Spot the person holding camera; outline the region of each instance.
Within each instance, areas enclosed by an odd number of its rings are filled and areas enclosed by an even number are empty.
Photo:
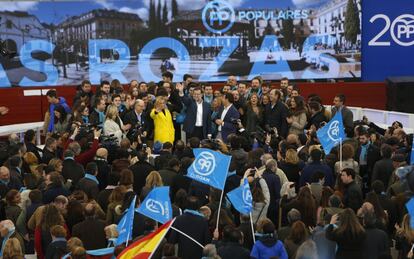
[[[118,142],[119,145],[120,144],[124,134],[123,131],[124,126],[122,120],[119,119],[119,114],[118,108],[114,105],[110,105],[107,110],[104,125],[104,135],[109,136],[113,135],[117,138]],[[120,124],[116,123],[118,118]]]
[[[147,135],[147,124],[148,124],[146,120],[147,116],[145,113],[145,103],[142,99],[137,99],[134,104],[134,109],[126,114],[124,119],[124,123],[125,125],[129,125],[130,129],[127,134],[127,137],[132,141],[136,141],[137,137],[138,137],[137,134],[143,136],[141,137],[146,137]]]

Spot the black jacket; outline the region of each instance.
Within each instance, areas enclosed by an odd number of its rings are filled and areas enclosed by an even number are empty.
[[[375,180],[379,180],[383,182],[385,189],[385,191],[388,187],[389,181],[392,174],[394,170],[393,161],[389,158],[383,158],[375,163],[373,170],[371,182],[374,182]]]
[[[95,201],[99,193],[99,188],[97,183],[87,178],[83,178],[81,179],[80,179],[76,187],[76,189],[84,191],[87,195],[89,199],[94,199]]]
[[[176,228],[190,236],[196,240],[203,245],[209,244],[211,240],[209,228],[207,220],[203,217],[186,212],[182,215],[177,217],[173,225]],[[174,244],[178,244],[178,256],[183,259],[187,259],[202,258],[202,248],[186,237],[179,233],[173,230],[171,230],[169,242]]]
[[[313,125],[318,129],[319,128],[321,123],[323,122],[327,122],[328,121],[325,115],[324,116],[324,111],[322,108],[322,110],[316,113],[310,117],[307,124],[305,128],[308,129]]]
[[[360,259],[365,258],[362,253],[365,247],[363,247],[366,236],[365,232],[353,237],[347,235],[339,234],[335,231],[333,225],[329,225],[326,231],[326,235],[327,239],[334,241],[337,243],[336,259]]]
[[[72,181],[72,186],[76,186],[79,180],[85,176],[83,175],[85,175],[83,166],[76,162],[75,160],[71,159],[66,159],[63,161],[62,176],[63,176],[65,180],[71,179]]]
[[[353,181],[347,185],[345,190],[344,197],[344,205],[354,210],[355,214],[362,205],[363,201],[362,191],[358,184],[354,181]]]
[[[219,256],[223,259],[231,259],[235,258],[240,259],[250,259],[250,254],[249,250],[248,250],[239,244],[237,243],[229,242],[225,242],[224,245],[219,248],[217,252]]]
[[[195,101],[191,98],[187,96],[184,96],[180,98],[186,107],[186,117],[183,124],[183,129],[186,133],[191,135],[192,134],[195,127],[196,120],[197,116],[197,105]],[[211,134],[211,120],[210,122],[211,116],[211,111],[210,104],[206,102],[203,101],[202,104],[202,120],[203,134],[204,138],[207,138],[207,134]]]
[[[366,259],[375,259],[380,258],[380,255],[390,255],[390,250],[388,237],[386,232],[372,226],[368,226],[366,227],[365,228],[366,234],[366,238],[363,247],[363,258]]]
[[[367,172],[369,177],[373,176],[372,175],[373,169],[376,162],[381,159],[380,152],[379,148],[372,144],[369,144],[369,146],[367,152]],[[359,146],[356,153],[355,161],[357,161],[360,165],[360,158],[361,150],[361,146]],[[361,172],[364,173],[366,172]]]
[[[111,171],[111,167],[106,160],[102,158],[96,157],[94,161],[97,165],[98,169],[98,173],[97,178],[99,182],[99,189],[101,190],[105,189],[108,184],[108,177]]]
[[[155,170],[155,169],[152,165],[145,161],[139,161],[130,167],[131,171],[132,169],[134,179],[133,188],[135,193],[140,194],[142,189],[145,185],[146,181],[146,177],[148,176],[150,172]]]
[[[38,160],[39,165],[42,161],[42,159],[39,153],[40,152],[41,152],[43,151],[34,144],[30,142],[26,142],[25,145],[26,143],[27,152],[31,152],[34,153]]]
[[[43,150],[42,163],[48,164],[50,160],[57,157],[57,156],[56,152],[52,152],[50,151],[45,147]]]
[[[149,124],[147,120],[148,116],[144,110],[141,115],[141,120],[139,121],[137,116],[135,110],[132,110],[125,114],[123,121],[124,125],[129,124],[131,124],[131,128],[128,132],[127,136],[131,141],[137,131],[139,127],[142,132],[147,131],[148,133],[149,125]],[[135,140],[134,140],[132,141],[137,141]]]
[[[286,119],[288,115],[288,110],[285,104],[280,101],[277,101],[277,102],[272,109],[271,103],[270,103],[265,107],[264,116],[264,123],[265,127],[267,125],[272,128],[272,127],[276,127],[278,131],[278,134],[283,137],[286,138],[288,131],[288,125]]]
[[[104,229],[106,225],[104,221],[97,219],[91,218],[87,218],[82,222],[77,224],[73,227],[72,236],[77,237],[82,241],[85,249],[88,250],[92,250],[96,249],[105,248],[107,245],[106,235],[105,234]]]
[[[62,240],[62,241],[53,241],[48,245],[45,256],[45,259],[59,259],[63,257],[68,252],[67,249],[67,244],[66,240]]]

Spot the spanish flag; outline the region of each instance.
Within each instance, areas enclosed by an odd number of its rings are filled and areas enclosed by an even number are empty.
[[[130,245],[119,255],[118,255],[117,259],[145,259],[150,258],[156,250],[162,240],[172,225],[175,219],[173,219],[163,225],[154,232],[150,234],[145,237],[138,240]]]

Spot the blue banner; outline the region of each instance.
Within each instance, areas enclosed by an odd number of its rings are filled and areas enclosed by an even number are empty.
[[[172,219],[172,208],[169,193],[169,186],[159,187],[153,189],[146,197],[137,210],[137,212],[142,214],[150,218],[159,222],[163,223],[163,224]]]
[[[331,149],[336,146],[339,142],[344,140],[346,136],[345,133],[343,123],[342,115],[341,111],[338,111],[329,123],[328,123],[322,128],[317,131],[317,136],[323,148],[326,155],[330,153]]]
[[[412,10],[414,10],[414,1],[398,0],[389,1],[387,0],[364,0],[362,3],[363,16],[362,31],[362,79],[365,81],[381,81],[390,76],[413,76],[414,44],[414,15]]]
[[[410,216],[410,222],[411,228],[414,228],[414,198],[411,198],[405,205],[406,208]]]
[[[212,150],[203,148],[193,150],[195,156],[195,160],[189,168],[187,174],[187,176],[195,180],[221,190],[223,190],[225,184],[226,178],[228,171],[230,165],[231,157]]]
[[[227,194],[228,197],[231,203],[233,204],[234,208],[242,214],[249,214],[252,210],[253,205],[252,204],[252,196],[251,192],[250,187],[246,178],[245,177],[243,185],[233,190]]]
[[[135,209],[136,196],[135,195],[127,211],[121,219],[117,225],[118,237],[115,243],[115,246],[119,245],[128,241],[132,239],[132,233],[134,217]]]

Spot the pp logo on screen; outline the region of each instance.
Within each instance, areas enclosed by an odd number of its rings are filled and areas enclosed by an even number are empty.
[[[405,14],[398,16],[393,22],[391,26],[391,35],[394,41],[398,44],[402,46],[410,46],[414,44],[414,15],[408,14]]]
[[[204,25],[206,29],[213,33],[221,34],[227,31],[232,27],[234,23],[236,18],[234,9],[228,2],[221,0],[216,0],[208,3],[204,8],[202,12],[202,20]]]
[[[337,121],[333,121],[329,126],[327,133],[329,138],[333,141],[338,141],[339,139],[339,131],[340,133],[339,126],[339,121],[335,120]]]
[[[148,199],[145,205],[148,210],[154,213],[160,214],[163,215],[165,214],[165,210],[161,202],[152,199]]]
[[[196,173],[202,176],[208,176],[212,174],[216,166],[216,163],[214,155],[208,152],[201,152],[194,163],[193,164],[193,168]]]
[[[401,46],[406,47],[414,45],[414,15],[410,14],[403,14],[399,16],[392,21],[387,15],[383,14],[376,14],[369,20],[371,24],[372,23],[379,19],[384,19],[385,23],[384,27],[369,41],[368,46],[391,46],[391,41],[381,41],[382,36],[386,34],[389,30],[392,40],[397,44]]]

